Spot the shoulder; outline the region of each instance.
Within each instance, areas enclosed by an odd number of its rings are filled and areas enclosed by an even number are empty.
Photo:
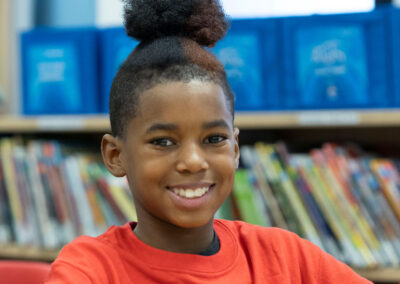
[[[216,220],[215,225],[216,229],[220,226],[226,227],[234,236],[241,248],[247,251],[252,252],[263,253],[271,255],[275,255],[284,262],[291,261],[289,263],[302,262],[304,258],[313,259],[318,258],[320,254],[320,249],[309,241],[301,238],[297,235],[289,231],[280,228],[272,227],[263,227],[239,221],[232,221]]]
[[[284,274],[294,277],[293,279],[307,279],[308,283],[372,283],[357,275],[352,269],[345,264],[339,261],[309,241],[289,231],[274,227],[262,227],[239,221],[233,221],[215,220],[215,227],[223,226],[229,229],[235,235],[242,250],[252,255],[252,257],[257,256],[259,261],[264,261],[263,259],[267,258],[269,262],[265,265],[270,265],[274,258]]]
[[[215,226],[223,226],[227,228],[236,235],[239,239],[248,239],[252,241],[256,241],[262,243],[272,245],[277,248],[281,247],[292,246],[306,246],[312,244],[306,240],[301,238],[297,235],[289,231],[280,228],[274,227],[263,227],[256,225],[249,224],[245,222],[239,221],[215,220]]]
[[[63,248],[57,258],[53,263],[49,277],[50,280],[57,279],[71,280],[84,279],[108,279],[109,277],[106,267],[110,266],[109,262],[113,259],[117,261],[119,253],[127,239],[125,236],[131,232],[129,222],[126,225],[118,227],[114,226],[110,227],[105,233],[97,237],[82,236],[77,238]]]
[[[123,244],[124,236],[131,233],[130,224],[128,223],[122,226],[111,226],[106,232],[102,234],[97,237],[83,236],[77,238],[67,245],[62,249],[58,258],[63,259],[67,257],[80,259],[91,256],[91,254],[98,254],[97,251],[108,251],[117,248]]]

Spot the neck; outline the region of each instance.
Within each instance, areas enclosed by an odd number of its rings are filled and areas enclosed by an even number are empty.
[[[134,230],[135,235],[142,241],[148,245],[158,249],[160,249],[172,252],[183,253],[191,253],[193,254],[202,252],[210,246],[212,242],[214,234],[213,223],[213,219],[203,226],[194,228],[182,228],[166,222],[162,220],[153,218],[153,219],[142,221],[140,217],[139,220]]]

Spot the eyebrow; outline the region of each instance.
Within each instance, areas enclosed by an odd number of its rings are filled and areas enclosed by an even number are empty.
[[[216,120],[209,122],[207,122],[203,123],[203,128],[208,129],[217,127],[221,127],[229,129],[229,125],[228,124],[225,120],[221,119],[220,120]]]
[[[152,125],[146,130],[146,134],[149,134],[153,132],[160,131],[173,131],[178,130],[179,127],[175,124],[171,123],[156,123]],[[209,129],[217,127],[221,127],[229,129],[229,125],[228,124],[225,120],[221,119],[220,120],[216,120],[208,122],[203,123],[203,128],[205,129]]]
[[[156,123],[152,125],[146,130],[146,134],[148,134],[152,132],[159,131],[173,131],[178,129],[178,127],[176,124],[168,123]]]

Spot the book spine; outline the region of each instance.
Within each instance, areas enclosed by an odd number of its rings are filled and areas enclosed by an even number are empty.
[[[42,245],[46,248],[56,248],[59,244],[59,240],[57,239],[56,230],[54,224],[50,218],[50,214],[47,203],[46,193],[42,184],[40,174],[38,167],[38,153],[40,146],[37,142],[31,141],[27,147],[27,165],[28,171],[29,181],[33,194],[34,205],[40,230],[40,237]]]
[[[256,197],[252,188],[251,184],[249,183],[249,179],[247,171],[243,169],[239,169],[236,173],[234,183],[234,187],[233,194],[237,203],[238,207],[240,211],[240,215],[243,220],[249,223],[262,226],[267,226],[268,221],[265,213],[263,211],[265,210],[258,210],[256,200],[255,202]]]
[[[271,218],[272,225],[285,229],[288,229],[288,226],[283,216],[279,206],[278,202],[273,193],[271,187],[268,182],[268,178],[267,178],[258,155],[254,149],[248,146],[242,146],[240,151],[242,160],[246,167],[252,171],[256,180],[256,185],[259,189],[262,195],[262,197],[266,205],[268,211]]]

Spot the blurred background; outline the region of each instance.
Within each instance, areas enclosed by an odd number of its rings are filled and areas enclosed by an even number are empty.
[[[310,240],[376,283],[400,283],[400,79],[400,0],[221,0],[225,11],[233,21],[227,36],[210,49],[224,65],[232,88],[236,96],[236,125],[240,128],[241,160],[232,194],[217,213],[217,218],[238,219],[264,226],[276,226],[290,230]],[[111,225],[119,225],[137,219],[127,180],[112,177],[104,167],[99,150],[102,135],[110,130],[108,118],[108,95],[113,78],[120,65],[138,43],[126,35],[122,24],[123,2],[119,0],[0,0],[0,259],[21,259],[53,261],[62,246],[82,234],[98,236]]]
[[[0,82],[2,94],[0,107],[3,113],[23,113],[21,100],[22,94],[21,50],[20,37],[22,32],[38,27],[85,27],[90,26],[103,27],[122,26],[122,16],[123,2],[118,0],[87,0],[83,1],[73,0],[68,1],[58,0],[1,0],[0,6],[1,20],[0,40],[1,38],[0,55],[1,68],[0,73]],[[339,13],[370,11],[375,8],[375,0],[357,0],[351,1],[341,0],[333,1],[325,0],[321,1],[313,0],[298,1],[294,0],[247,0],[245,6],[241,0],[224,0],[222,3],[227,14],[233,18],[245,18],[279,16],[301,15]]]

